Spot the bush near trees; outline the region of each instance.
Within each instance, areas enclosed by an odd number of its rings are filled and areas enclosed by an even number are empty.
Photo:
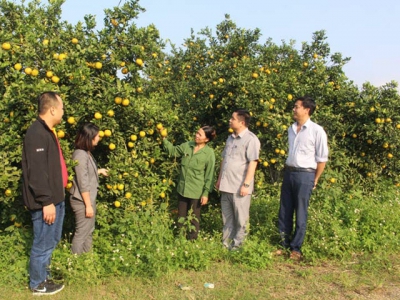
[[[36,96],[46,90],[59,91],[65,106],[64,122],[56,129],[69,169],[71,186],[74,163],[71,158],[77,128],[82,122],[90,121],[100,126],[102,139],[94,154],[100,166],[110,169],[110,177],[102,179],[99,193],[97,223],[93,254],[73,257],[68,250],[74,226],[72,213],[67,213],[62,244],[57,250],[53,268],[72,280],[88,280],[84,275],[88,270],[99,280],[108,275],[141,274],[156,275],[180,268],[205,269],[215,260],[224,259],[253,268],[265,267],[271,263],[271,252],[277,244],[276,220],[282,171],[287,153],[287,129],[292,122],[291,112],[296,96],[311,95],[319,104],[313,119],[324,127],[329,137],[330,160],[311,201],[309,228],[304,250],[309,259],[388,251],[396,251],[399,244],[397,220],[399,210],[398,189],[399,182],[400,104],[397,83],[391,82],[377,88],[366,82],[360,89],[344,74],[343,66],[350,60],[339,53],[331,53],[324,30],[315,32],[310,42],[304,42],[298,50],[294,40],[277,45],[270,39],[263,40],[259,29],[249,30],[238,27],[228,16],[213,30],[206,28],[186,39],[182,47],[173,45],[170,52],[165,51],[166,44],[154,24],[139,29],[134,21],[144,10],[137,1],[126,1],[118,7],[106,9],[103,28],[97,29],[94,17],[89,15],[76,25],[61,20],[62,0],[50,0],[47,5],[36,1],[20,4],[5,0],[0,0],[0,79],[0,155],[2,162],[0,182],[0,237],[3,256],[0,264],[14,267],[14,273],[3,273],[4,283],[25,278],[31,235],[31,223],[28,212],[22,207],[20,186],[22,141],[26,130],[36,117]],[[228,134],[228,121],[234,108],[250,109],[253,119],[250,127],[262,143],[261,159],[256,174],[256,188],[251,213],[251,234],[242,252],[231,255],[220,248],[221,218],[217,191],[212,192],[210,205],[203,210],[201,238],[195,243],[189,243],[175,232],[176,217],[174,186],[179,162],[166,156],[161,147],[161,130],[176,144],[192,138],[198,127],[207,124],[217,127],[218,137],[212,144],[218,160]]]

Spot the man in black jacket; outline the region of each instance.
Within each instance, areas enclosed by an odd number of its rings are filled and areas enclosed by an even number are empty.
[[[66,166],[58,140],[56,136],[54,126],[60,124],[64,112],[63,103],[59,95],[53,92],[44,92],[38,98],[38,107],[39,115],[36,121],[30,126],[25,135],[22,157],[23,183],[23,195],[24,203],[31,213],[34,236],[31,252],[29,269],[30,279],[30,287],[34,295],[49,295],[54,294],[62,290],[64,286],[53,282],[50,278],[49,268],[53,251],[61,238],[63,222],[65,211],[65,188],[68,178]]]

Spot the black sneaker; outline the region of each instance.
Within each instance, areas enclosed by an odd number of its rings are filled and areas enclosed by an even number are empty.
[[[42,282],[38,287],[37,287],[31,290],[34,296],[49,295],[53,295],[61,291],[64,287],[64,285],[55,283],[51,280],[50,280]]]

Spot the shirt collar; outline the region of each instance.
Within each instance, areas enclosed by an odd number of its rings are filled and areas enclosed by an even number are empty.
[[[309,117],[308,120],[303,124],[301,128],[305,127],[305,128],[309,127],[310,123],[311,123],[311,119]],[[297,122],[293,123],[293,128],[295,131],[296,133],[297,127]]]
[[[195,141],[189,141],[189,147],[194,148],[195,148],[196,144]],[[199,151],[209,146],[207,145],[209,144],[205,144],[205,146],[199,150]]]
[[[241,138],[249,131],[248,128],[245,128],[240,134],[236,135],[234,134],[236,133],[232,133],[232,138],[236,138],[239,137]]]

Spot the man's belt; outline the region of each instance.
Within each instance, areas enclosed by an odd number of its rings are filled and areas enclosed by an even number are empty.
[[[316,170],[312,168],[303,168],[288,166],[286,164],[284,169],[290,172],[302,172],[315,173]]]

